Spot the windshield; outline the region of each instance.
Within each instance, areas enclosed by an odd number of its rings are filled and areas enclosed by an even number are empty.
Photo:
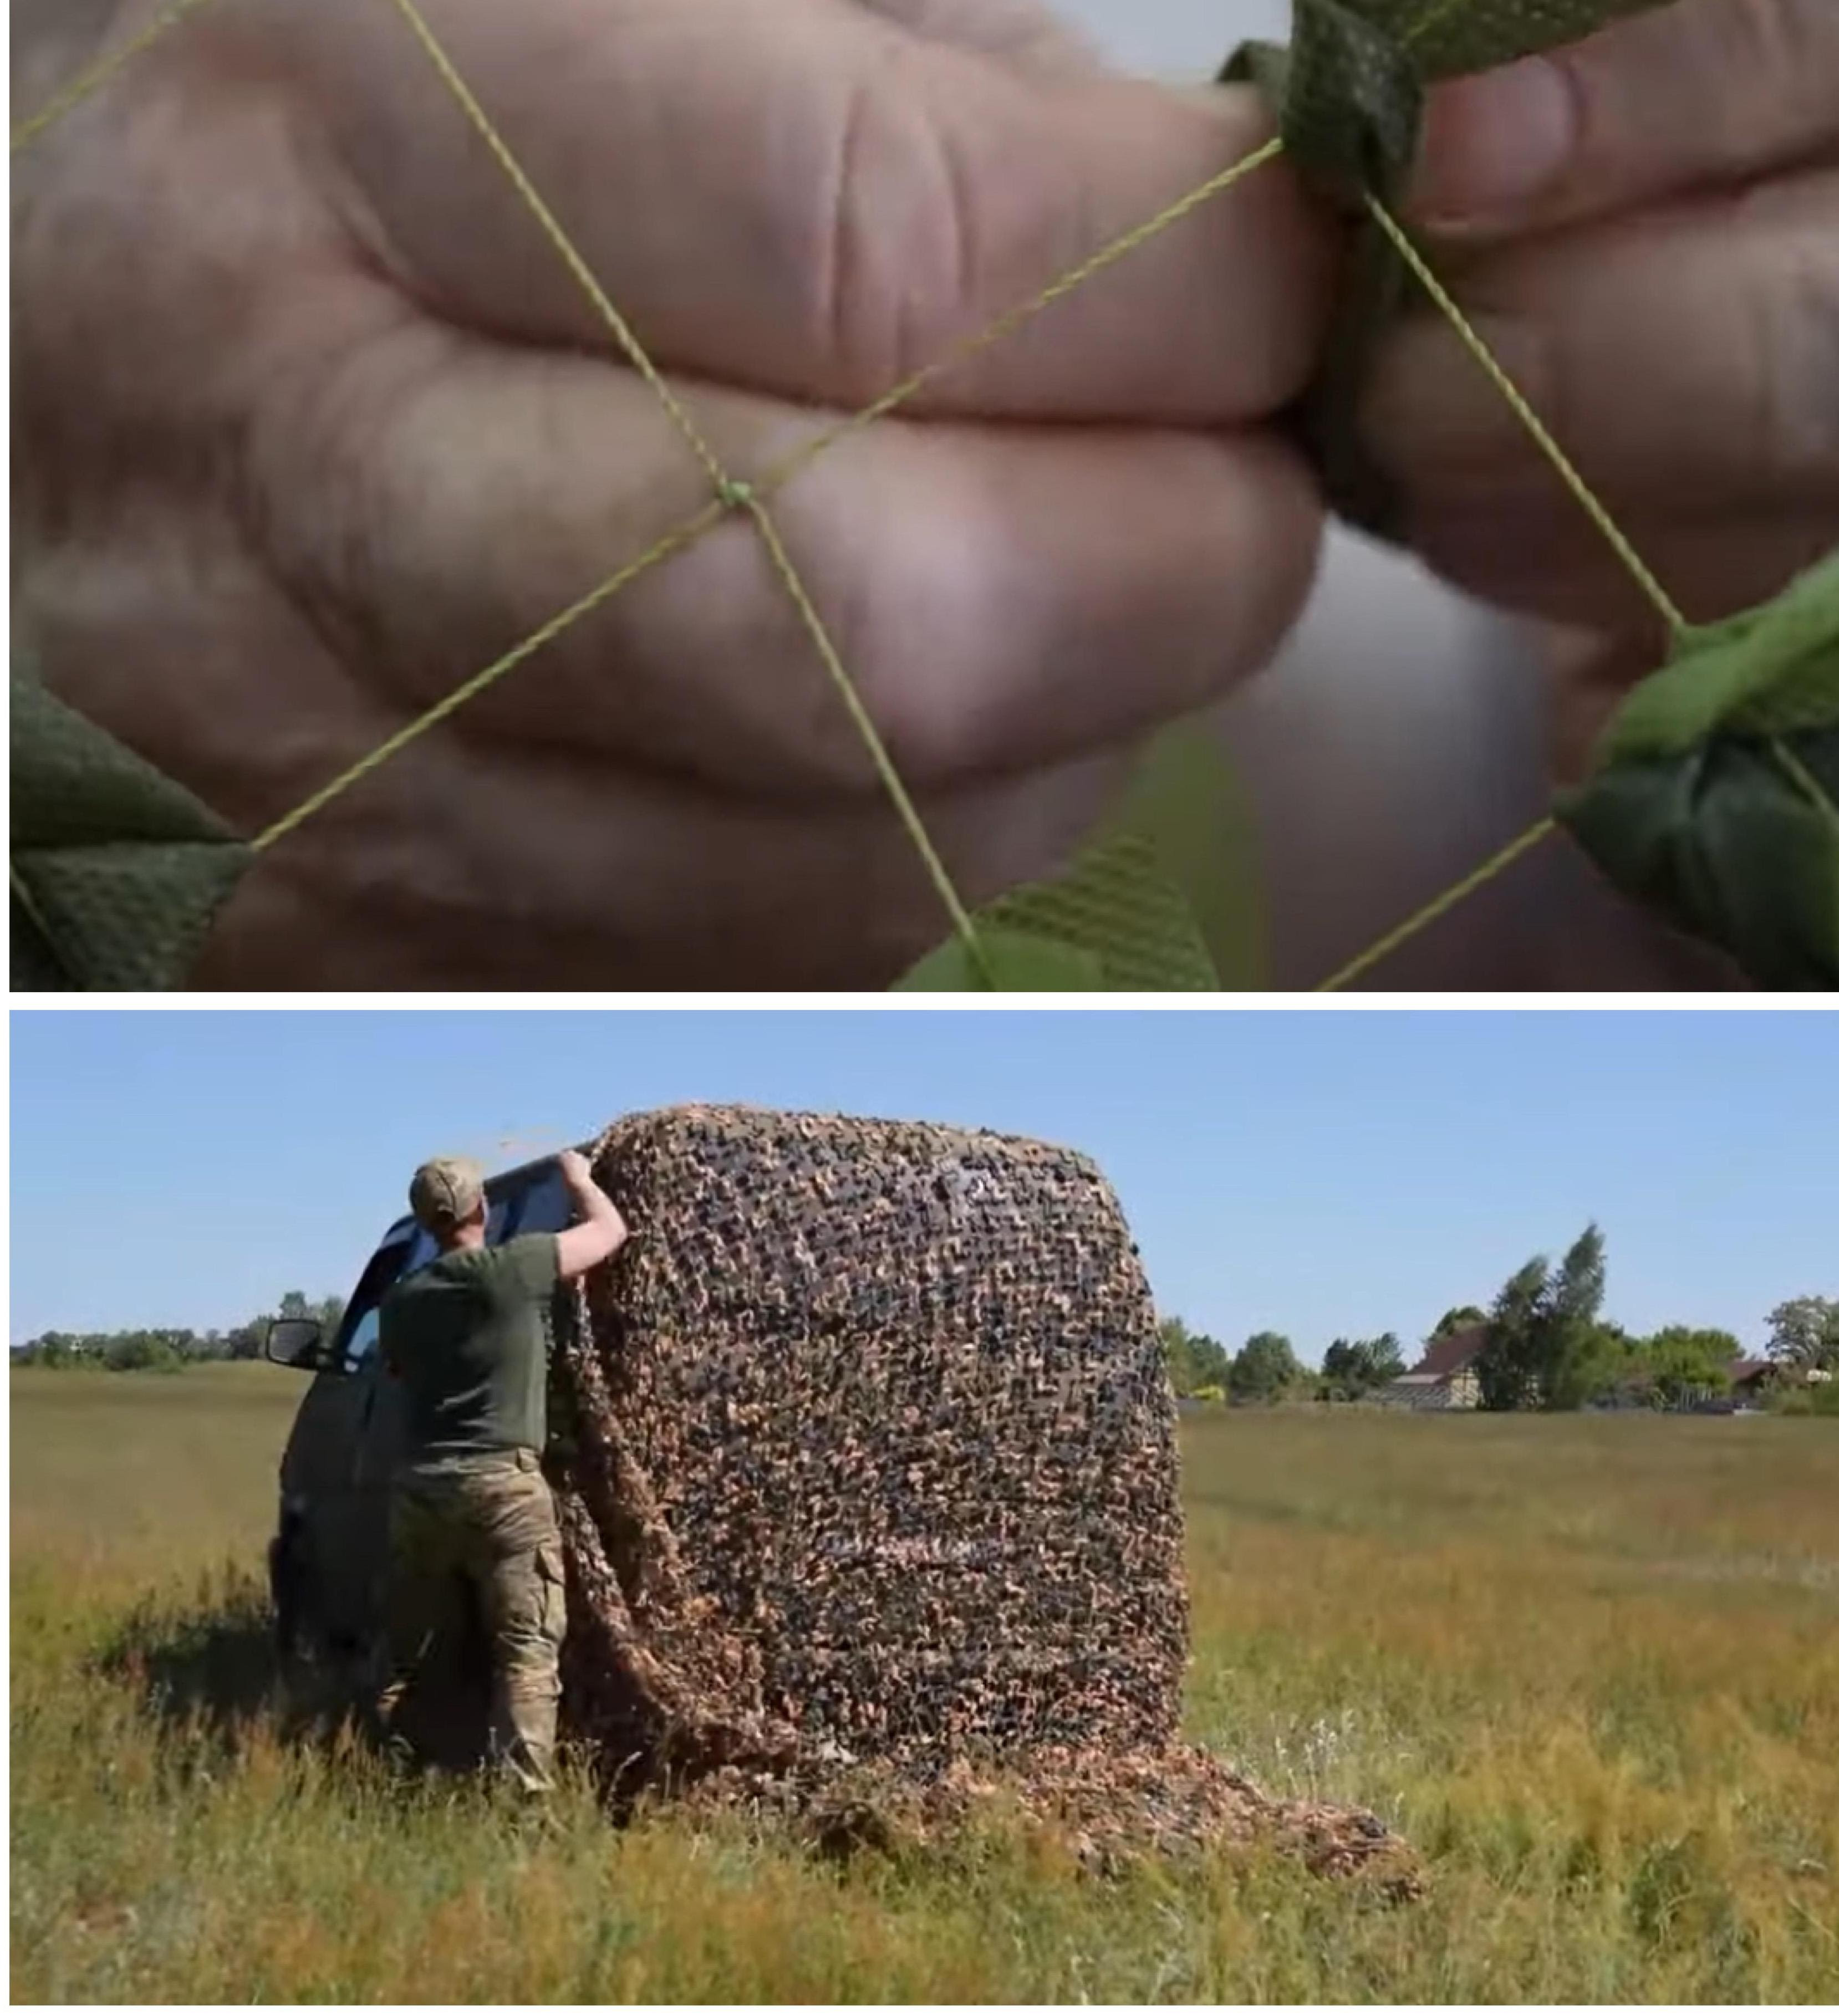
[[[337,1339],[341,1368],[349,1373],[360,1369],[375,1352],[380,1327],[378,1304],[394,1282],[428,1264],[438,1251],[431,1235],[410,1222],[393,1226],[365,1269],[348,1305]],[[561,1231],[572,1222],[572,1208],[558,1167],[551,1161],[488,1183],[487,1241],[493,1246],[528,1233]]]

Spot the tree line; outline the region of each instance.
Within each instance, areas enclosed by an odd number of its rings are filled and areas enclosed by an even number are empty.
[[[1645,1337],[1633,1334],[1601,1314],[1606,1287],[1606,1244],[1599,1226],[1588,1225],[1556,1265],[1546,1255],[1535,1256],[1508,1279],[1487,1312],[1486,1341],[1475,1365],[1482,1406],[1494,1410],[1565,1410],[1621,1399],[1648,1398],[1654,1405],[1679,1406],[1729,1393],[1733,1367],[1745,1355],[1737,1337],[1722,1329],[1675,1323]],[[1826,1400],[1823,1388],[1839,1386],[1839,1299],[1807,1294],[1780,1303],[1769,1314],[1766,1355],[1786,1385]],[[1839,1412],[1839,1390],[1830,1404]]]
[[[1405,1373],[1411,1363],[1444,1337],[1475,1328],[1485,1332],[1473,1368],[1484,1409],[1557,1411],[1619,1403],[1680,1408],[1729,1395],[1733,1369],[1745,1354],[1739,1338],[1724,1329],[1675,1323],[1641,1336],[1603,1316],[1607,1277],[1606,1240],[1599,1227],[1590,1224],[1557,1263],[1538,1255],[1514,1273],[1487,1309],[1470,1303],[1448,1309],[1410,1359],[1396,1334],[1334,1340],[1318,1372],[1303,1366],[1288,1337],[1267,1330],[1250,1337],[1236,1353],[1173,1316],[1159,1325],[1165,1360],[1175,1394],[1185,1399],[1250,1405],[1285,1402],[1350,1402],[1376,1397]],[[1780,1375],[1777,1397],[1816,1412],[1839,1413],[1839,1298],[1805,1295],[1783,1302],[1770,1312],[1766,1354]]]
[[[330,1337],[343,1316],[344,1298],[335,1294],[315,1301],[297,1290],[283,1294],[278,1307],[229,1329],[144,1328],[101,1333],[45,1332],[13,1350],[12,1363],[52,1368],[95,1367],[120,1371],[146,1370],[176,1372],[197,1363],[261,1357],[269,1323],[277,1318],[316,1318]]]

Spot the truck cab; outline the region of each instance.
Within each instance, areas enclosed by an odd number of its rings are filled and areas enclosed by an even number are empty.
[[[407,1215],[388,1227],[359,1276],[336,1330],[328,1337],[315,1319],[281,1319],[270,1324],[265,1352],[271,1362],[312,1374],[280,1462],[278,1526],[268,1551],[271,1587],[281,1651],[341,1677],[355,1691],[377,1677],[388,1566],[389,1487],[402,1441],[401,1394],[380,1363],[379,1304],[392,1284],[431,1262],[438,1251],[432,1237]],[[565,1230],[574,1212],[556,1157],[550,1155],[488,1179],[487,1244],[496,1245],[523,1233]],[[552,1335],[574,1320],[572,1291],[559,1289],[551,1312]]]

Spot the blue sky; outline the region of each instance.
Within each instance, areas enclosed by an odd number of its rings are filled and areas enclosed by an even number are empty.
[[[1444,1012],[337,1011],[20,1012],[11,1015],[11,1335],[141,1324],[228,1326],[295,1287],[314,1294],[348,1289],[424,1155],[466,1151],[501,1166],[588,1135],[620,1113],[687,1099],[728,1100],[987,1125],[1079,1146],[1106,1169],[1132,1219],[1161,1305],[1233,1345],[1260,1327],[1284,1331],[1311,1360],[1337,1335],[1393,1330],[1414,1344],[1452,1302],[1483,1301],[1531,1253],[1560,1250],[1594,1215],[1608,1236],[1610,1314],[1637,1330],[1677,1319],[1724,1326],[1759,1345],[1769,1308],[1794,1294],[1839,1293],[1839,1015],[1765,1013]]]

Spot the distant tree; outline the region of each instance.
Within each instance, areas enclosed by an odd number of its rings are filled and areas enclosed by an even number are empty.
[[[1198,1388],[1208,1384],[1224,1386],[1228,1376],[1229,1357],[1224,1347],[1204,1334],[1190,1331],[1181,1319],[1170,1316],[1160,1322],[1159,1329],[1171,1386],[1178,1396],[1195,1396]]]
[[[1541,1343],[1540,1388],[1542,1405],[1555,1410],[1576,1409],[1590,1395],[1596,1380],[1610,1351],[1599,1319],[1606,1285],[1606,1243],[1599,1228],[1592,1222],[1568,1250],[1556,1277]]]
[[[1288,1338],[1266,1330],[1253,1335],[1231,1359],[1226,1384],[1231,1399],[1240,1402],[1273,1402],[1302,1378],[1302,1370]]]
[[[1675,1325],[1632,1342],[1628,1355],[1631,1363],[1651,1380],[1657,1399],[1670,1406],[1682,1406],[1697,1398],[1718,1395],[1729,1391],[1731,1365],[1743,1354],[1739,1340],[1728,1331]]]
[[[1779,1363],[1803,1371],[1821,1370],[1839,1372],[1839,1300],[1807,1295],[1784,1302],[1769,1313],[1769,1355]]]
[[[109,1342],[103,1360],[111,1371],[149,1370],[175,1372],[182,1369],[186,1359],[170,1333],[143,1330],[120,1334]]]
[[[1473,1305],[1463,1305],[1447,1310],[1430,1333],[1428,1341],[1433,1342],[1444,1337],[1481,1323],[1487,1320],[1487,1312]]]
[[[1482,1407],[1495,1411],[1514,1410],[1533,1405],[1536,1394],[1540,1348],[1537,1334],[1552,1280],[1549,1260],[1541,1255],[1527,1262],[1508,1280],[1497,1296],[1487,1317],[1487,1335],[1475,1363]]]
[[[1594,1222],[1575,1240],[1556,1270],[1545,1256],[1538,1256],[1517,1271],[1502,1290],[1487,1319],[1487,1335],[1476,1366],[1483,1407],[1499,1411],[1538,1406],[1554,1409],[1576,1408],[1598,1388],[1621,1348],[1599,1317],[1606,1279],[1605,1240]]]
[[[233,1359],[252,1359],[262,1356],[270,1316],[265,1313],[252,1317],[225,1334],[225,1355]]]
[[[1184,1321],[1177,1316],[1161,1319],[1158,1328],[1164,1361],[1172,1389],[1178,1396],[1191,1396],[1198,1376],[1195,1370],[1188,1332]]]
[[[1337,1400],[1354,1400],[1401,1376],[1406,1366],[1397,1335],[1390,1332],[1371,1339],[1336,1339],[1324,1355],[1321,1388],[1323,1397]]]
[[[188,1328],[135,1329],[105,1333],[46,1332],[16,1348],[12,1356],[15,1364],[49,1366],[99,1366],[119,1370],[176,1370],[191,1363],[228,1358],[254,1358],[261,1355],[269,1319],[265,1313],[229,1330],[197,1331]],[[341,1298],[330,1296],[312,1302],[296,1291],[283,1298],[283,1308],[316,1318],[329,1328],[335,1327],[344,1309]]]
[[[313,1307],[305,1294],[298,1290],[291,1290],[283,1293],[280,1298],[277,1315],[282,1319],[308,1319],[314,1315]]]

